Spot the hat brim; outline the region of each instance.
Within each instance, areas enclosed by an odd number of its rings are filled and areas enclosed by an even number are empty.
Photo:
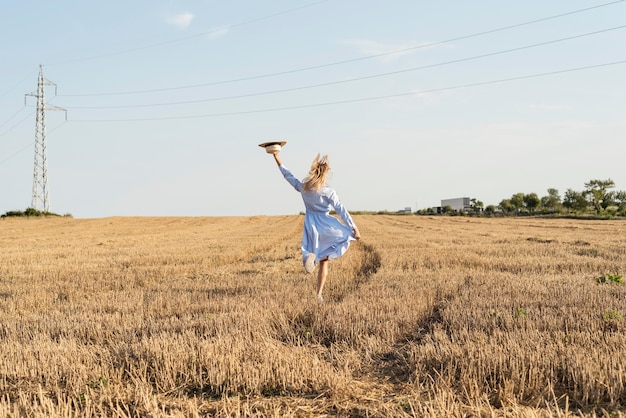
[[[280,145],[281,147],[285,145],[288,142],[284,141],[269,141],[271,142],[266,142],[259,144],[259,146],[265,148],[272,145]]]

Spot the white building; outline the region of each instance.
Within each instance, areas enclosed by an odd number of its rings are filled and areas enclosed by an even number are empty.
[[[471,202],[469,197],[461,197],[463,198],[458,198],[441,200],[441,207],[450,206],[453,210],[457,211],[464,211],[471,210]]]

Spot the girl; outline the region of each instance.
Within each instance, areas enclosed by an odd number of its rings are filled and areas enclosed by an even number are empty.
[[[321,302],[323,301],[322,292],[328,273],[328,261],[339,257],[347,251],[352,240],[359,240],[361,236],[359,231],[351,216],[341,203],[335,191],[326,185],[326,179],[330,169],[327,156],[322,157],[318,154],[312,164],[308,176],[301,182],[283,165],[277,151],[273,156],[281,172],[285,178],[301,195],[306,209],[301,247],[304,267],[307,273],[312,273],[318,263],[319,265],[316,297]],[[343,223],[329,213],[332,207],[340,217]]]

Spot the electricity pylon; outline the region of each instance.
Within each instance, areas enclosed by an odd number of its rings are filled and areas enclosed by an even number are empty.
[[[56,110],[67,111],[64,109],[50,105],[47,107],[45,101],[45,86],[55,86],[55,95],[57,93],[56,84],[46,80],[43,76],[43,65],[40,65],[38,81],[37,91],[25,95],[32,96],[37,98],[35,147],[34,152],[34,166],[32,196],[31,207],[37,210],[50,211],[50,205],[48,185],[47,160],[46,121],[45,110]]]

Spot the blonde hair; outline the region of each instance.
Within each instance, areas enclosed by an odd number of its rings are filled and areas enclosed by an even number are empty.
[[[330,170],[330,166],[328,162],[328,156],[326,155],[320,158],[319,152],[314,159],[309,172],[307,176],[303,182],[304,185],[303,190],[306,191],[311,190],[318,191],[326,185],[326,179],[328,174]]]

